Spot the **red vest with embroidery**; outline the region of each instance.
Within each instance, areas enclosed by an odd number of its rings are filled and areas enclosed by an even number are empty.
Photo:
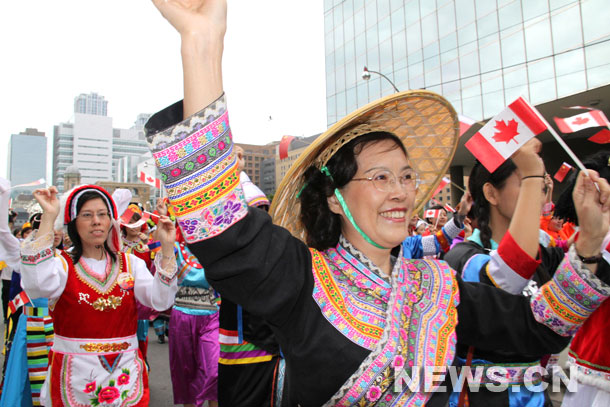
[[[119,286],[117,278],[121,272],[128,272],[133,276],[130,263],[124,253],[117,253],[118,261],[114,262],[112,269],[105,281],[101,282],[94,277],[87,274],[85,270],[79,265],[75,266],[67,252],[61,252],[68,265],[68,276],[65,289],[54,306],[49,305],[50,313],[54,320],[54,330],[57,335],[73,338],[107,338],[124,337],[136,334],[137,324],[136,302],[133,288],[125,290]]]

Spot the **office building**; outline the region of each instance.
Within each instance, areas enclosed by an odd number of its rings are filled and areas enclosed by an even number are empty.
[[[107,105],[108,103],[103,96],[97,94],[92,92],[88,94],[81,94],[74,99],[74,112],[77,113],[93,115],[107,116]]]
[[[244,170],[252,182],[258,186],[260,186],[262,177],[261,176],[262,163],[264,160],[275,156],[276,142],[265,145],[258,145],[237,143],[234,145],[240,146],[244,151],[244,158],[245,166]]]
[[[441,94],[450,101],[458,113],[479,121],[490,119],[519,96],[525,97],[552,123],[552,117],[566,117],[576,113],[563,109],[569,106],[584,106],[599,109],[610,115],[610,8],[605,0],[550,0],[546,1],[504,0],[414,0],[408,1],[386,0],[324,0],[325,34],[327,122],[329,126],[357,108],[395,91],[392,82],[399,90],[424,89]],[[579,156],[585,156],[597,150],[599,146],[585,140],[593,134],[591,130],[568,135],[568,143]],[[462,145],[472,132],[463,137],[452,165],[451,174],[457,181],[473,163],[473,158]],[[563,161],[571,161],[549,137],[542,137],[548,170],[555,171]],[[368,82],[362,76],[365,65],[371,72]]]
[[[111,181],[131,183],[138,182],[137,164],[146,159],[141,156],[149,153],[148,147],[144,137],[143,126],[151,115],[145,114],[139,114],[133,126],[129,129],[113,128],[112,118],[106,115],[106,102],[103,96],[92,93],[88,95],[82,94],[75,98],[74,123],[60,123],[54,127],[53,149],[53,182],[61,191],[65,191],[63,175],[69,167],[78,171],[81,183],[95,183],[99,181]],[[80,111],[86,111],[92,113],[80,113]]]
[[[28,128],[24,131],[10,136],[8,148],[7,161],[7,176],[13,186],[32,182],[41,178],[46,178],[46,170],[47,140],[45,133],[33,128]]]

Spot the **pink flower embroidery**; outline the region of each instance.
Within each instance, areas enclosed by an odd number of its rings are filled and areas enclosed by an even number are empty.
[[[207,158],[204,154],[202,154],[197,157],[197,159],[198,163],[202,164],[206,162]]]
[[[118,377],[118,384],[120,385],[124,385],[129,384],[130,375],[123,373]]]
[[[381,389],[377,386],[371,386],[366,395],[367,400],[372,401],[377,401],[381,396]]]
[[[173,177],[176,177],[180,175],[181,173],[181,172],[180,168],[175,168],[170,172]]]
[[[223,150],[225,147],[226,146],[224,142],[220,141],[222,142],[219,142],[218,147],[220,150]]]
[[[399,355],[398,355],[396,356],[395,357],[393,363],[394,368],[397,369],[404,367],[404,360],[403,356]]]
[[[111,403],[115,400],[120,396],[120,394],[119,390],[115,387],[111,386],[113,387],[108,386],[110,387],[106,387],[101,390],[98,396],[98,402],[103,403]]]
[[[389,402],[390,401],[392,400],[392,394],[387,394],[385,398],[385,400]]]
[[[94,381],[87,384],[86,384],[84,392],[87,393],[93,392],[96,388],[96,382]]]

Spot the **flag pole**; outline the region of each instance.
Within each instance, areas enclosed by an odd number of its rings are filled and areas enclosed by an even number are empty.
[[[466,193],[466,190],[458,185],[452,181],[451,180],[451,184],[456,187],[456,188],[460,190],[464,193]]]
[[[560,145],[570,157],[585,174],[589,178],[589,174],[583,163],[581,161],[574,153],[565,142],[557,133],[554,129],[549,123],[542,115],[534,106],[530,105],[532,109],[540,119],[544,123],[551,134]],[[600,192],[599,187],[596,182],[594,184],[599,193]]]
[[[573,152],[561,137],[557,133],[554,129],[549,123],[535,107],[530,105],[532,109],[540,119],[546,126],[548,130],[555,139],[570,157],[577,165],[580,169],[584,171],[588,176],[588,173],[582,162],[580,160]]]

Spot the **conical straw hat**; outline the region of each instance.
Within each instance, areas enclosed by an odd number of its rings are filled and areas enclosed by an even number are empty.
[[[415,198],[414,213],[418,212],[429,199],[447,171],[457,147],[459,135],[459,122],[456,112],[448,101],[440,95],[428,91],[416,90],[396,93],[366,105],[343,118],[318,137],[297,159],[281,182],[274,197],[270,210],[274,223],[286,228],[295,236],[306,242],[304,226],[300,222],[300,201],[297,196],[303,185],[303,173],[312,165],[321,168],[340,147],[362,134],[374,131],[386,131],[394,134],[403,142],[411,165],[419,175],[421,182]]]

